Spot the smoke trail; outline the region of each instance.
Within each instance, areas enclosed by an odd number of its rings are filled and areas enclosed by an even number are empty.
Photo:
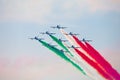
[[[110,63],[106,61],[102,55],[100,55],[100,53],[92,47],[89,43],[85,42],[86,45],[89,51],[90,52],[91,52],[93,56],[98,56],[94,58],[97,60],[95,61],[98,61],[100,65],[102,65],[109,74],[111,74],[111,76],[113,76],[116,80],[120,80],[120,76],[118,72],[113,68],[112,67]]]
[[[90,59],[80,51],[78,49],[74,49],[86,62],[97,70],[100,74],[101,75],[108,80],[114,80],[103,70],[102,70],[98,64]]]
[[[52,51],[63,59],[68,62],[69,62],[80,71],[85,75],[86,75],[86,74],[83,69],[81,69],[78,65],[73,62],[68,58],[64,55],[64,53],[55,47],[54,47],[43,41],[38,40],[40,41],[39,42],[50,50]]]
[[[74,45],[75,44],[73,39],[68,35],[66,35],[67,33],[62,29],[60,29],[61,32],[72,45]]]
[[[120,79],[120,76],[118,72],[117,74],[117,71],[113,69],[111,65],[104,59],[105,58],[101,56],[100,53],[95,50],[91,45],[86,42],[85,41],[86,46],[75,36],[72,37],[76,40],[75,41],[80,45],[80,47],[84,49],[88,54],[89,55],[100,65],[101,65],[102,68],[110,75],[112,75],[110,76],[116,79],[116,80]]]
[[[62,29],[60,29],[61,32],[71,44],[75,46],[79,46],[76,42],[72,36],[68,35],[66,35],[67,33]],[[90,54],[89,56],[88,54],[83,48],[79,48],[79,50],[91,59],[93,60],[95,59],[91,58]]]
[[[57,44],[70,53],[69,55],[68,53],[64,53],[69,59],[72,60],[75,64],[77,64],[77,65],[82,66],[83,69],[83,68],[87,75],[90,76],[93,80],[95,77],[93,77],[94,75],[92,75],[92,73],[85,67],[85,65],[75,57],[75,54],[73,54],[75,51],[70,48],[67,48],[69,46],[65,42],[62,42],[58,38],[52,35],[49,35]],[[71,52],[73,52],[71,53]],[[71,55],[72,54],[72,55]],[[98,79],[97,79],[98,80]]]
[[[76,54],[76,51],[72,48],[68,48],[69,51],[73,53],[74,53],[72,58],[71,56],[70,58],[75,61],[78,65],[80,64],[82,68],[83,68],[87,75],[91,77],[92,79],[99,80],[104,80],[101,76],[96,74],[97,72],[89,65],[84,61],[81,59],[82,58],[78,56],[80,55]],[[66,46],[69,46],[64,42],[62,43]]]
[[[71,52],[66,48],[62,42],[62,41],[59,40],[59,39],[52,35],[49,35],[56,43],[64,49],[72,56],[73,56]]]
[[[76,53],[73,49],[70,49],[68,50],[74,53],[73,55],[80,61],[84,64],[85,64],[85,65],[88,69],[86,70],[91,70],[91,71],[87,71],[90,72],[92,71],[92,73],[97,76],[94,77],[94,78],[97,77],[96,79],[98,80],[99,78],[100,80],[104,79],[99,75],[96,75],[96,72],[97,73],[94,68],[87,64],[84,60],[85,59],[81,59],[81,57],[77,54]],[[66,35],[67,33],[62,29],[60,29],[61,33],[65,36],[68,41],[73,45],[80,46],[74,41],[73,37],[69,36],[71,35]],[[82,52],[86,54],[87,54],[87,53],[80,48],[79,48],[81,51]],[[91,58],[88,54],[87,57],[88,56]],[[65,45],[65,44],[64,43],[64,45]],[[88,74],[89,74],[90,73],[88,73]],[[102,78],[102,79],[101,79],[101,78]]]
[[[56,37],[52,35],[49,35],[57,44],[67,51],[68,51],[68,53],[64,53],[66,57],[67,57],[71,60],[77,65],[79,65],[79,67],[82,66],[84,66],[84,67],[81,68],[86,69],[88,70],[84,70],[86,73],[87,71],[88,76],[90,76],[90,78],[96,78],[92,76],[94,75],[90,75],[93,73],[90,73],[87,68],[86,68],[85,65],[80,62],[75,56],[75,55],[72,54],[74,53],[75,51],[69,48],[67,48],[68,46],[66,43],[61,41]],[[72,51],[73,53],[71,53]],[[68,54],[69,53],[71,54]],[[88,73],[89,73],[89,74],[88,75]],[[97,78],[97,80],[98,80],[98,79]],[[73,52],[73,51],[74,51],[74,52]]]
[[[49,35],[57,44],[67,51],[68,51],[69,54],[70,52],[70,55],[66,53],[64,53],[68,55],[67,56],[71,57],[69,58],[78,63],[80,62],[76,59],[75,60],[75,55],[72,53],[71,53],[71,49],[66,47],[68,47],[68,45],[66,43],[62,42],[56,37],[52,35]],[[74,52],[75,52],[75,51],[74,50]]]

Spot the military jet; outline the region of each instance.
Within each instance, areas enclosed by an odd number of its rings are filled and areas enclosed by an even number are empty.
[[[51,26],[51,28],[56,29],[54,28],[60,29],[64,29],[68,27],[60,27],[60,25],[56,25],[58,26]]]

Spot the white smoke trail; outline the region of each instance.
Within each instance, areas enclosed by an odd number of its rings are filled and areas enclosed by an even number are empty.
[[[67,33],[62,29],[60,29],[61,32],[71,44],[75,46],[80,47],[76,42],[71,35],[66,35]],[[81,48],[79,48],[79,50],[92,60],[94,61],[94,59],[90,56],[88,55],[86,51]]]
[[[63,42],[63,43],[68,49],[73,55],[74,56],[71,56],[68,54],[65,55],[74,61],[79,65],[85,70],[86,73],[87,71],[87,75],[90,76],[90,77],[95,79],[96,80],[103,80],[105,79],[101,76],[96,74],[98,74],[98,72],[86,62],[73,50],[75,49],[69,48],[68,48],[69,44],[68,46],[67,44]],[[79,46],[70,35],[66,35],[67,33],[62,29],[60,29],[61,32],[72,45]],[[81,52],[85,53],[85,56],[87,54],[89,56],[83,49],[79,48]],[[91,58],[91,57],[90,56],[90,58]]]
[[[71,60],[75,61],[76,64],[80,65],[90,78],[91,78],[95,80],[104,80],[103,77],[102,77],[99,75],[95,76],[97,72],[96,70],[89,65],[83,60],[82,59],[79,55],[78,57],[78,54],[73,50],[75,49],[69,48],[67,49],[74,55],[72,56],[68,55],[70,54],[66,54],[68,58],[69,57]],[[67,44],[63,42],[63,43],[67,48],[68,45]],[[75,53],[76,53],[76,54],[75,55]]]

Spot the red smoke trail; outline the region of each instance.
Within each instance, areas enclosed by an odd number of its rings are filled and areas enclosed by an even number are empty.
[[[75,41],[79,44],[79,46],[87,52],[88,50],[86,46],[75,36],[74,35],[72,36]]]
[[[84,49],[88,54],[89,55],[99,64],[113,77],[115,78],[115,80],[120,80],[120,76],[119,73],[117,73],[117,71],[112,68],[112,66],[101,56],[100,53],[95,50],[91,45],[86,42],[85,44],[86,44],[86,46],[76,36],[73,36],[74,39],[79,44],[80,47]],[[86,46],[87,46],[87,47]]]
[[[89,55],[91,59],[93,59],[95,61],[97,61],[95,60],[99,58],[94,54],[92,52],[91,54],[88,48],[86,47],[87,46],[83,44],[77,37],[73,35],[72,38],[73,36],[73,38],[80,47],[81,48],[85,51],[86,51],[87,55]]]
[[[97,56],[98,57],[94,57],[99,64],[104,67],[105,70],[115,78],[115,80],[120,80],[120,74],[113,68],[112,67],[109,62],[107,62],[104,58],[104,56],[103,58],[101,54],[100,56],[100,53],[92,47],[89,43],[85,42],[86,45],[90,53],[92,53],[93,56]]]
[[[113,80],[104,70],[103,71],[101,67],[100,69],[100,66],[95,62],[90,59],[80,51],[79,50],[75,48],[74,50],[80,55],[78,56],[81,56],[86,62],[97,70],[102,76],[108,80]]]

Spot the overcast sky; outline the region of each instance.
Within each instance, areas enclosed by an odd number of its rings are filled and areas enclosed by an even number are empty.
[[[50,28],[50,26],[54,26],[58,24],[59,24],[64,27],[69,27],[64,31],[70,32],[79,33],[79,39],[86,38],[86,39],[90,39],[94,40],[90,44],[96,48],[112,65],[116,70],[120,72],[120,57],[119,59],[120,53],[120,42],[119,44],[120,38],[120,0],[0,0],[0,55],[0,80],[81,80],[79,79],[86,80],[90,80],[84,76],[75,68],[71,65],[55,55],[55,54],[44,47],[38,42],[29,40],[30,39],[27,38],[36,36],[40,32],[48,30],[49,31],[58,33],[54,36],[65,39],[64,38],[60,33],[59,30],[55,30]],[[46,41],[53,44],[55,43],[51,40],[45,35],[43,36],[39,36],[45,38],[45,42]]]

